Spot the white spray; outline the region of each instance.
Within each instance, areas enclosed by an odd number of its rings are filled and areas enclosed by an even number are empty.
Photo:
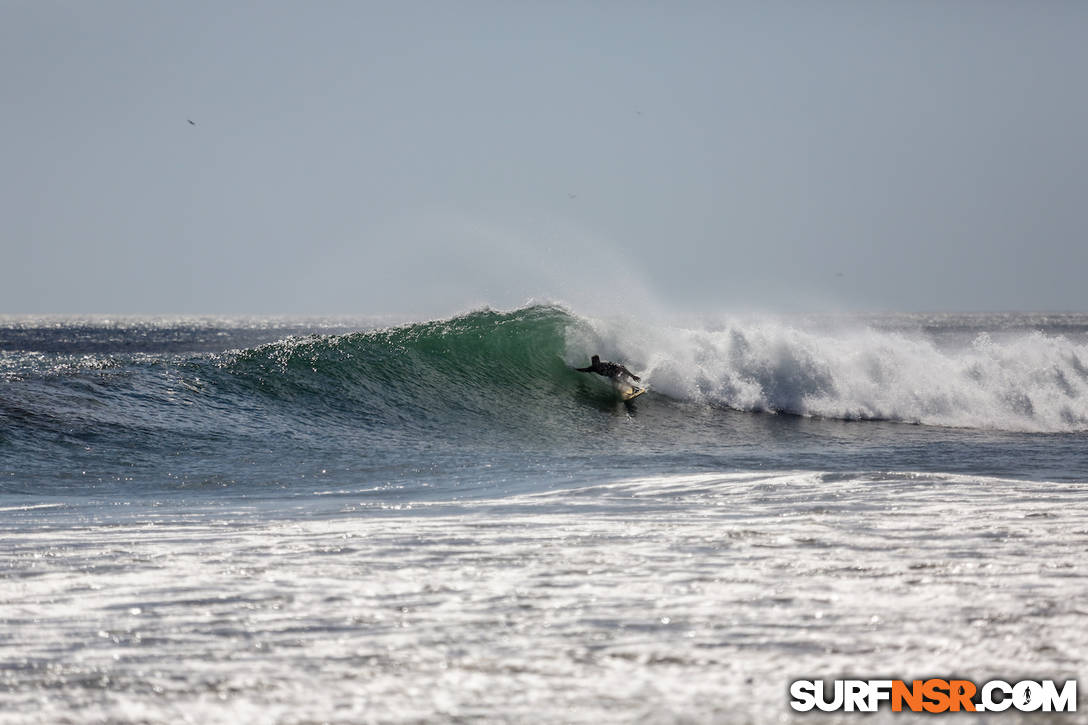
[[[678,400],[721,406],[743,411],[784,413],[849,420],[878,419],[946,426],[1025,431],[1052,432],[1088,430],[1088,343],[1037,331],[992,335],[974,332],[953,344],[916,331],[893,331],[860,325],[817,325],[781,318],[731,319],[711,326],[644,325],[628,319],[592,319],[569,333],[568,356],[573,363],[592,351],[638,368],[657,392]]]

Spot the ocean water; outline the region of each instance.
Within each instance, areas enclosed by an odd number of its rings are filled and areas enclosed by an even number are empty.
[[[1088,672],[1088,315],[739,316],[664,323],[593,317],[559,305],[536,305],[510,311],[480,310],[448,319],[383,326],[372,320],[0,318],[0,723],[317,723],[526,722],[753,723],[858,720],[858,716],[799,714],[789,708],[788,682],[813,678],[1083,679]],[[651,392],[625,404],[603,378],[575,372],[594,352],[640,372]],[[1046,715],[946,716],[952,722],[1049,722]],[[881,712],[866,722],[929,722],[931,718]],[[1086,722],[1081,713],[1050,716],[1054,722]]]

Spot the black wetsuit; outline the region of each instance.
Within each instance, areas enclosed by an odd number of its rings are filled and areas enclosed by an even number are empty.
[[[598,361],[588,367],[575,369],[580,372],[591,372],[599,374],[603,376],[615,379],[621,379],[621,376],[625,376],[637,381],[641,379],[632,373],[625,367],[621,364],[609,362],[602,362]]]

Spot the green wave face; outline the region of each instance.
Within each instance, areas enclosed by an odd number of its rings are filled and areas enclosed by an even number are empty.
[[[505,312],[484,309],[449,319],[349,334],[294,337],[232,352],[149,356],[139,355],[72,362],[59,371],[36,375],[0,397],[0,452],[13,451],[19,460],[33,459],[41,476],[51,481],[55,470],[95,470],[102,480],[119,481],[139,470],[160,486],[162,461],[188,461],[185,482],[205,480],[225,456],[244,463],[229,479],[246,479],[259,486],[291,485],[282,481],[282,471],[329,468],[349,477],[411,485],[445,475],[457,485],[464,470],[468,487],[488,478],[480,473],[504,455],[529,471],[551,470],[572,456],[593,454],[602,444],[592,405],[604,399],[613,411],[625,409],[602,377],[574,372],[566,362],[568,347],[579,349],[571,361],[585,357],[571,331],[586,330],[588,323],[560,306],[534,306]],[[543,465],[540,456],[560,455]]]
[[[446,320],[412,324],[394,328],[335,336],[315,336],[284,340],[237,353],[225,366],[232,375],[285,402],[324,402],[329,408],[352,412],[374,422],[452,424],[450,417],[461,412],[502,418],[512,406],[573,403],[571,391],[578,388],[583,375],[571,370],[564,359],[568,329],[582,323],[567,310],[554,306],[534,306],[508,312],[481,310]]]

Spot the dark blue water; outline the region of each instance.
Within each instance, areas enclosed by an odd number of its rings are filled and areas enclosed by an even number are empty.
[[[634,475],[713,471],[809,470],[839,473],[893,470],[961,473],[1043,480],[1088,480],[1085,321],[1067,316],[1041,330],[1035,318],[968,319],[883,320],[858,330],[805,329],[801,321],[748,323],[703,330],[661,327],[653,339],[625,340],[605,322],[583,319],[563,308],[543,306],[508,312],[481,311],[454,319],[375,330],[344,325],[315,332],[305,322],[217,325],[216,321],[10,324],[0,329],[0,492],[33,496],[88,495],[118,497],[183,493],[188,496],[305,496],[317,489],[367,490],[394,498],[448,498],[547,489]],[[597,350],[620,355],[649,380],[651,392],[627,404],[600,377],[572,371]]]

